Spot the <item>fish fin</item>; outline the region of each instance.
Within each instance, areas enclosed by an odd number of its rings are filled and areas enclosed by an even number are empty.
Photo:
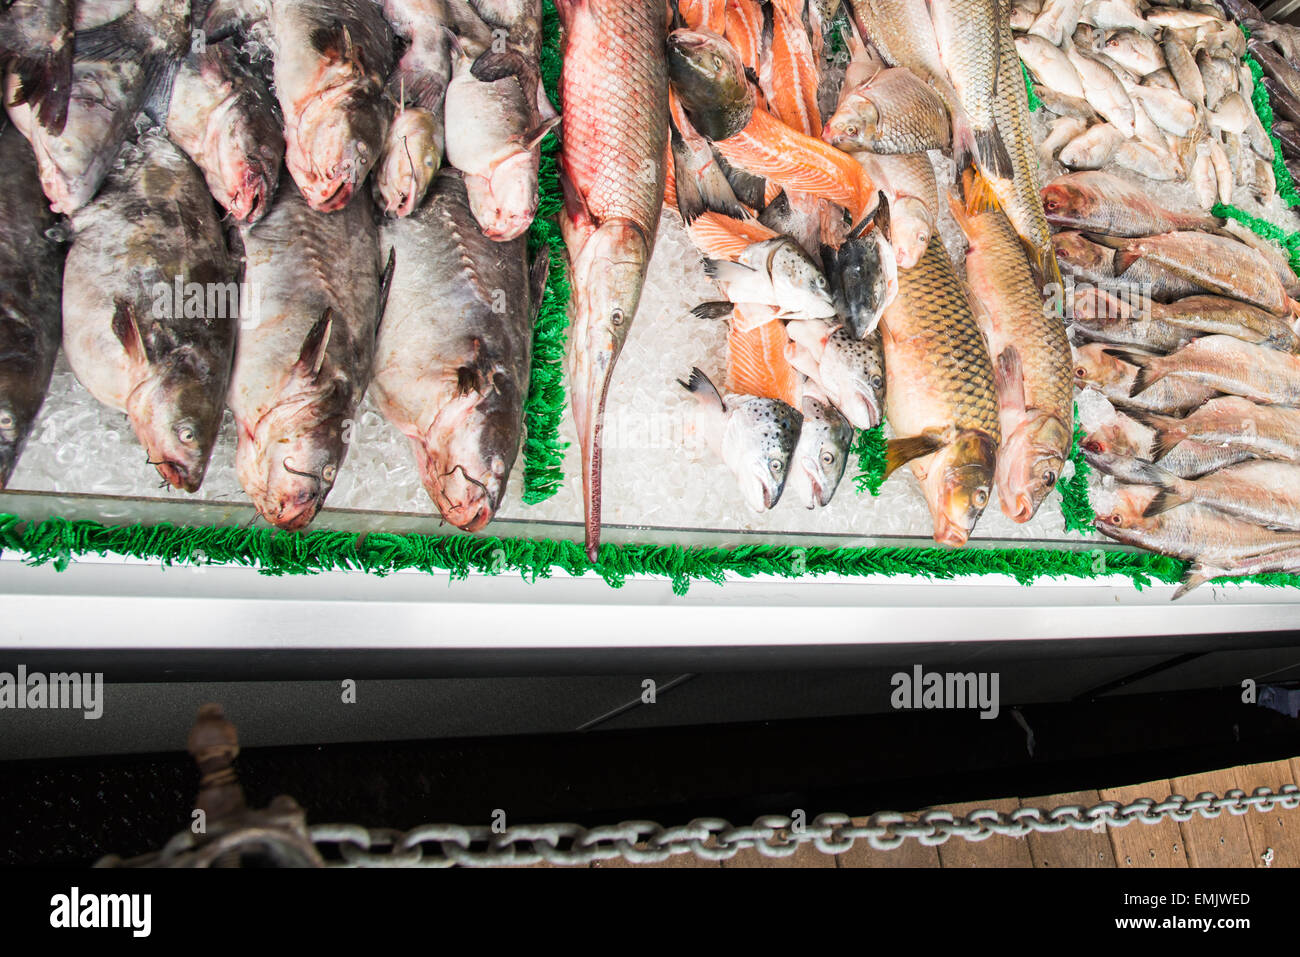
[[[1167,418],[1158,414],[1138,409],[1127,409],[1124,413],[1142,425],[1153,430],[1155,434],[1152,446],[1152,455],[1157,463],[1170,453],[1186,436],[1179,433],[1176,428],[1171,428]]]
[[[996,358],[994,364],[994,384],[1000,405],[1005,412],[1020,416],[1024,415],[1026,407],[1022,358],[1015,346],[1007,346]]]
[[[744,278],[745,274],[757,272],[753,267],[723,259],[705,258],[702,264],[706,276],[723,282],[734,281]]]
[[[140,109],[161,125],[165,125],[166,119],[170,111],[170,103],[176,77],[182,62],[174,58],[156,56],[146,58],[143,64],[145,72],[145,79]]]
[[[1002,207],[989,179],[975,167],[970,167],[962,173],[962,190],[965,202],[965,210],[969,216],[991,211],[1002,211]]]
[[[546,285],[551,265],[549,253],[542,247],[534,256],[529,269],[530,315],[535,319],[539,312],[546,292]]]
[[[887,477],[900,467],[910,461],[933,453],[943,447],[944,442],[935,435],[922,434],[917,436],[891,439],[886,443],[886,463],[883,477]]]
[[[679,384],[689,392],[704,405],[715,405],[725,412],[727,407],[725,402],[716,387],[705,373],[697,367],[693,367],[688,381],[677,380]]]
[[[848,236],[850,240],[858,239],[874,227],[884,236],[891,235],[892,217],[889,202],[883,191],[877,191],[877,202],[874,210],[851,230]]]
[[[706,205],[696,178],[689,168],[688,148],[676,126],[670,121],[670,140],[674,169],[674,178],[676,205],[684,223],[688,226],[706,211]]]
[[[512,76],[523,78],[530,72],[529,64],[519,51],[508,48],[500,51],[489,49],[485,51],[472,63],[470,70],[472,76],[482,82],[491,83]]]
[[[1138,251],[1129,247],[1128,249],[1117,249],[1114,256],[1114,273],[1117,278],[1126,272],[1129,267],[1142,258],[1142,254]]]
[[[1049,241],[1045,246],[1041,247],[1034,245],[1027,248],[1026,252],[1041,289],[1045,286],[1050,286],[1062,291],[1065,287],[1064,280],[1062,275],[1053,244]]]
[[[380,277],[380,280],[375,331],[376,336],[384,318],[394,276],[396,251],[395,247],[390,249],[388,257]]]
[[[557,116],[544,120],[539,124],[526,132],[521,136],[520,141],[524,149],[530,151],[540,144],[543,139],[561,122],[561,116]]]
[[[356,59],[355,45],[349,27],[338,20],[329,25],[316,28],[310,35],[310,43],[313,49],[327,59],[340,62],[350,62]]]
[[[1129,393],[1130,396],[1137,396],[1153,383],[1163,378],[1164,373],[1151,369],[1151,361],[1157,357],[1141,353],[1137,353],[1121,349],[1104,349],[1103,354],[1119,359],[1131,365],[1136,366],[1138,370]]]
[[[327,307],[305,337],[301,348],[299,357],[294,367],[294,373],[308,376],[314,378],[319,375],[325,360],[331,335],[334,314],[332,308]]]
[[[131,362],[140,365],[147,365],[149,361],[146,348],[137,321],[134,308],[126,298],[116,297],[112,324],[112,329]]]
[[[1185,504],[1188,500],[1185,496],[1168,489],[1162,489],[1155,496],[1142,513],[1142,518],[1152,518],[1178,506]]]
[[[136,61],[142,52],[139,40],[133,29],[132,17],[128,14],[102,25],[77,32],[75,36],[75,54],[77,59],[115,62]]]
[[[399,66],[392,74],[387,84],[387,90],[399,107],[414,106],[435,111],[444,100],[447,84],[443,79],[424,72],[403,69]]]
[[[1014,165],[996,125],[990,129],[974,131],[975,154],[979,167],[993,177],[1000,179],[1014,179]]]
[[[730,316],[734,309],[734,304],[727,300],[718,300],[701,303],[692,309],[691,314],[697,318],[704,320],[714,320]]]
[[[974,133],[964,109],[958,106],[951,112],[953,157],[955,164],[955,177],[958,182],[963,171],[975,163],[978,151]]]
[[[18,79],[16,92],[9,105],[31,104],[42,127],[57,137],[65,129],[73,80],[72,68],[73,58],[72,46],[69,42],[61,52],[39,57],[15,57],[10,60],[9,69]]]
[[[687,23],[681,13],[678,0],[671,0],[670,5],[671,20],[669,30],[673,31],[687,28]]]
[[[716,148],[713,151],[715,161],[730,185],[732,192],[740,202],[751,209],[762,212],[765,204],[766,180],[728,162]]]
[[[1188,567],[1180,581],[1179,585],[1172,597],[1171,601],[1177,600],[1196,588],[1214,578],[1225,574],[1225,570],[1204,564],[1199,561],[1193,561]]]
[[[579,248],[596,228],[596,223],[581,192],[569,177],[563,158],[558,158],[557,163],[557,171],[562,194],[562,214],[572,232],[574,242],[570,242],[569,232],[561,224],[561,229],[571,250]]]
[[[754,68],[748,65],[744,65],[744,75],[749,82],[755,86],[761,86],[760,78]]]

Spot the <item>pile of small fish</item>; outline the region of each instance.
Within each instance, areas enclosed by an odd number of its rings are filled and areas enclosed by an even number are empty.
[[[1017,522],[1028,521],[1061,475],[1073,433],[1071,361],[1064,325],[1044,304],[1043,287],[1060,279],[1043,210],[1026,94],[1004,4],[996,0],[855,0],[845,34],[826,30],[840,4],[788,0],[675,0],[666,40],[666,77],[655,69],[653,91],[618,91],[638,98],[623,147],[667,141],[662,173],[652,154],[641,154],[699,250],[723,297],[698,306],[695,315],[729,322],[725,393],[698,367],[680,383],[699,403],[698,429],[735,475],[745,500],[756,510],[772,509],[788,486],[808,509],[828,505],[845,471],[853,433],[887,420],[896,437],[888,443],[887,469],[910,463],[930,507],[937,542],[964,545],[997,486],[1003,511]],[[608,254],[601,278],[581,272],[585,249],[575,260],[574,408],[583,441],[588,546],[593,555],[599,533],[600,408],[635,296],[610,293],[609,263],[644,263],[640,243],[654,232],[653,206],[646,202],[622,258]],[[941,189],[928,151],[953,155],[963,184],[946,200],[969,242],[964,283],[938,233]],[[618,315],[594,340],[598,316],[584,317],[594,288],[606,312]],[[565,93],[565,168],[575,131]],[[831,54],[846,44],[850,57]]]
[[[1263,71],[1263,85],[1267,89],[1274,114],[1273,134],[1278,138],[1285,163],[1294,181],[1300,182],[1300,28],[1289,24],[1271,22],[1248,0],[1224,0],[1225,6],[1251,33],[1246,46]]]
[[[1055,159],[1070,170],[1123,169],[1155,181],[1188,182],[1203,209],[1233,201],[1234,187],[1243,187],[1264,206],[1276,193],[1272,142],[1250,103],[1255,80],[1241,59],[1247,48],[1246,36],[1223,10],[1211,3],[1134,0],[1013,0],[1011,19],[1017,50],[1036,81],[1036,93],[1055,118],[1040,148],[1045,164]],[[1278,36],[1291,36],[1277,27]]]
[[[1066,311],[1077,344],[1073,350],[1086,457],[1098,469],[1120,483],[1096,525],[1105,535],[1193,562],[1180,593],[1214,576],[1300,570],[1300,339],[1296,327],[1298,280],[1284,260],[1224,234],[1218,220],[1200,213],[1168,210],[1109,174],[1093,171],[1070,174],[1048,185],[1042,193],[1049,220],[1071,229],[1056,236],[1062,268],[1076,280]]]
[[[235,415],[238,478],[263,518],[283,529],[302,529],[316,516],[338,476],[368,387],[388,420],[408,436],[426,489],[445,519],[468,531],[482,528],[498,509],[520,444],[535,317],[547,260],[530,265],[524,235],[538,207],[539,140],[560,120],[540,87],[541,0],[35,0],[6,4],[0,15],[0,53],[9,126],[0,135],[0,292],[0,489],[7,482],[42,403],[59,344],[78,379],[98,401],[127,414],[150,464],[173,487],[194,493],[203,481],[226,407]]]

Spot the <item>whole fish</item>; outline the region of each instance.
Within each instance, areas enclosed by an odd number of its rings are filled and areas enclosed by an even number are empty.
[[[125,62],[76,62],[73,69],[73,86],[66,122],[58,135],[41,125],[31,103],[15,104],[19,79],[11,73],[6,79],[5,92],[10,119],[31,144],[36,156],[42,188],[54,212],[69,215],[84,206],[97,192],[128,133],[145,91],[145,71],[139,63]]]
[[[934,520],[934,538],[939,544],[964,545],[989,500],[1000,438],[998,401],[993,384],[993,369],[982,335],[941,242],[935,238],[918,266],[900,273],[898,295],[886,311],[881,323],[887,378],[885,412],[898,438],[888,441],[887,474],[908,461],[921,484]]]
[[[1045,166],[1056,159],[1058,153],[1068,144],[1087,130],[1089,125],[1085,121],[1075,117],[1063,116],[1053,121],[1048,134],[1039,146],[1039,158]]]
[[[1140,369],[1131,386],[1131,394],[1139,393],[1150,386],[1169,378],[1208,387],[1220,392],[1243,397],[1262,404],[1294,406],[1300,403],[1300,357],[1250,344],[1228,335],[1213,335],[1196,339],[1170,356],[1158,356],[1111,350],[1112,355]]]
[[[1045,217],[1039,193],[1038,163],[1025,84],[1006,13],[1008,5],[1006,0],[999,0],[997,21],[997,39],[1000,51],[997,87],[994,109],[1001,137],[1012,159],[1013,175],[1010,179],[990,179],[991,185],[1003,210],[1028,250],[1037,277],[1042,284],[1062,283],[1061,273],[1054,253],[1050,228]]]
[[[930,149],[946,150],[950,144],[951,127],[944,104],[928,85],[909,70],[902,68],[890,68],[881,71],[860,86],[844,92],[835,112],[827,122],[821,134],[825,141],[846,152],[866,151],[885,154],[921,152]]]
[[[648,0],[564,0],[558,5],[565,32],[561,81],[564,131],[562,157],[563,212],[561,226],[569,256],[573,298],[568,357],[570,396],[582,452],[587,554],[595,562],[600,538],[602,431],[605,401],[613,371],[637,308],[663,204],[668,131],[668,83],[665,59],[666,17],[664,7]]]
[[[1108,35],[1103,46],[1104,52],[1112,59],[1139,76],[1146,76],[1166,66],[1166,61],[1159,45],[1146,33],[1130,29],[1119,29]]]
[[[999,94],[1000,59],[1003,53],[999,40],[999,0],[930,0],[931,13],[942,61],[971,126],[974,147],[968,156],[963,141],[954,141],[954,158],[959,170],[965,169],[972,157],[988,175],[1006,179],[1014,175],[1012,160],[997,123],[993,101]]]
[[[1157,127],[1179,137],[1187,136],[1195,127],[1197,122],[1197,114],[1193,105],[1179,94],[1170,90],[1156,87],[1139,86],[1128,92],[1136,110],[1141,108]]]
[[[1136,304],[1121,301],[1103,289],[1077,290],[1074,298],[1075,318],[1106,319],[1133,327],[1127,343],[1167,352],[1200,335],[1229,335],[1247,342],[1286,352],[1300,352],[1300,337],[1286,321],[1240,301],[1223,297],[1204,295],[1186,297],[1169,304],[1140,301]],[[1142,339],[1143,334],[1153,338]]]
[[[787,351],[791,364],[815,383],[833,407],[840,411],[855,428],[869,429],[881,422],[885,382],[881,337],[878,331],[861,340],[854,339],[842,328],[830,329],[821,321],[797,320],[786,323],[786,333],[790,340]]]
[[[1056,46],[1061,46],[1063,42],[1073,34],[1083,12],[1085,4],[1084,0],[1048,0],[1043,5],[1041,12],[1029,29],[1031,34],[1041,37]]]
[[[1143,514],[1150,517],[1188,503],[1195,503],[1270,529],[1286,531],[1300,531],[1300,467],[1293,464],[1271,461],[1246,461],[1195,479],[1183,479],[1153,464],[1142,464],[1138,470],[1146,482],[1162,489]]]
[[[443,0],[384,0],[383,9],[396,35],[409,43],[387,84],[389,95],[398,106],[374,170],[374,189],[377,201],[387,214],[399,217],[410,215],[420,205],[442,161],[445,142],[443,107],[451,72],[451,58],[448,39],[449,19]]]
[[[192,52],[177,68],[166,107],[154,111],[173,141],[201,168],[213,197],[238,221],[254,223],[269,210],[279,178],[285,148],[277,105],[262,79],[244,67],[228,43],[205,44]]]
[[[1285,288],[1265,257],[1255,249],[1233,239],[1198,231],[1171,231],[1139,238],[1110,239],[1116,247],[1115,268],[1117,275],[1124,274],[1134,262],[1146,260],[1190,281],[1208,291],[1249,302],[1279,316],[1288,315],[1292,307]]]
[[[1133,103],[1120,80],[1112,70],[1095,58],[1080,51],[1072,45],[1066,46],[1066,55],[1080,77],[1088,103],[1102,116],[1128,138],[1135,135]]]
[[[913,268],[924,254],[938,222],[938,198],[937,183],[933,165],[924,153],[890,155],[886,154],[858,153],[854,156],[866,169],[873,182],[877,183],[885,197],[889,212],[888,232],[898,269]]]
[[[27,104],[35,111],[38,122],[51,134],[56,136],[62,132],[66,122],[73,81],[73,0],[13,0],[0,18],[0,61],[5,71],[16,78],[14,95],[5,100],[10,105]]]
[[[786,493],[808,509],[829,505],[845,471],[854,435],[853,427],[829,402],[824,395],[818,397],[805,390],[802,402],[802,422],[798,440],[791,458]]]
[[[56,222],[41,195],[35,158],[19,131],[9,126],[0,133],[0,303],[4,303],[0,313],[0,491],[8,484],[45,397],[61,337],[61,301],[64,251],[46,234]]]
[[[1175,37],[1166,37],[1162,48],[1170,71],[1182,95],[1195,106],[1204,108],[1206,99],[1206,89],[1204,80],[1196,64],[1196,60],[1187,46]]]
[[[1195,52],[1196,63],[1202,77],[1202,82],[1205,89],[1205,104],[1208,110],[1215,110],[1222,99],[1229,94],[1238,91],[1239,82],[1234,63],[1225,59],[1212,56],[1204,49]]]
[[[1055,227],[1125,237],[1138,237],[1181,230],[1214,230],[1222,225],[1222,220],[1201,213],[1170,210],[1150,198],[1150,193],[1110,174],[1098,171],[1087,171],[1063,175],[1051,181],[1041,192],[1043,206],[1049,222]]]
[[[238,290],[224,234],[199,169],[159,132],[147,133],[109,176],[99,197],[72,217],[73,241],[67,257],[63,290],[63,349],[77,378],[99,402],[127,414],[149,461],[169,485],[194,493],[201,486],[221,421],[239,320]]]
[[[1173,597],[1177,599],[1198,585],[1215,577],[1252,574],[1270,571],[1291,571],[1300,566],[1300,534],[1273,532],[1200,505],[1191,505],[1149,517],[1143,516],[1155,490],[1138,486],[1124,488],[1119,495],[1119,503],[1107,515],[1097,517],[1096,528],[1104,534],[1121,542],[1137,545],[1193,563]]]
[[[950,197],[951,212],[967,240],[966,273],[978,319],[992,357],[1000,416],[1001,445],[997,457],[996,482],[1002,511],[1015,522],[1028,522],[1057,481],[1068,455],[1073,435],[1073,363],[1065,327],[1056,311],[1045,307],[1020,241],[980,176],[966,176],[966,201]]]
[[[383,246],[394,250],[395,264],[389,300],[376,342],[372,394],[385,417],[408,437],[424,486],[446,521],[467,531],[479,531],[498,512],[521,441],[524,403],[529,385],[533,319],[540,301],[547,260],[540,255],[530,273],[523,237],[500,246],[483,236],[473,219],[463,181],[447,171],[437,177],[427,202],[410,217],[386,222],[380,235]]]
[[[1142,381],[1142,388],[1138,388],[1140,369],[1135,363],[1143,358],[1136,353],[1115,349],[1101,342],[1073,346],[1075,384],[1080,387],[1089,386],[1097,390],[1114,405],[1127,411],[1136,410],[1157,412],[1166,414],[1189,411],[1199,407],[1219,392],[1214,386],[1190,377],[1170,377],[1153,383]]]
[[[1017,52],[1038,82],[1061,94],[1076,98],[1084,98],[1085,94],[1078,73],[1062,50],[1041,37],[1032,34],[1015,38],[1015,45]]]
[[[312,522],[335,482],[348,448],[357,408],[371,379],[376,329],[383,306],[379,242],[372,209],[365,203],[350,203],[341,213],[327,214],[312,209],[299,192],[282,186],[270,213],[255,226],[241,228],[245,259],[244,281],[257,297],[256,322],[246,321],[240,335],[228,396],[238,433],[236,464],[240,482],[261,516],[280,529],[298,530]]]
[[[678,381],[700,404],[701,430],[736,478],[746,503],[756,511],[768,511],[777,504],[787,483],[791,459],[798,442],[802,421],[800,413],[780,400],[745,396],[730,396],[725,400],[702,371],[695,367],[687,381]]]
[[[726,139],[737,134],[749,124],[756,103],[754,90],[746,77],[744,64],[734,46],[722,37],[707,30],[677,29],[667,39],[667,66],[672,88],[686,112],[692,125],[698,132],[712,140]]]
[[[1125,141],[1124,135],[1109,123],[1098,123],[1068,142],[1060,152],[1060,163],[1073,170],[1094,170],[1102,168],[1110,163],[1116,152]]]
[[[1277,406],[1258,405],[1238,396],[1223,396],[1212,399],[1182,419],[1150,413],[1134,413],[1136,419],[1156,432],[1152,449],[1157,460],[1161,460],[1180,444],[1190,441],[1242,451],[1256,457],[1300,464],[1300,410]]]
[[[247,31],[258,25],[266,29],[274,60],[274,89],[284,116],[287,168],[312,209],[331,211],[345,207],[378,159],[390,124],[390,108],[384,96],[385,82],[394,69],[394,37],[381,5],[371,0],[278,0],[274,3],[237,5],[237,13]],[[229,11],[220,2],[208,12],[208,34],[221,36]]]
[[[816,263],[790,238],[782,236],[753,243],[734,261],[723,259],[704,259],[704,273],[724,285],[730,303],[776,306],[780,318],[831,318],[837,314],[829,282]]]
[[[1165,302],[1205,292],[1200,286],[1168,271],[1162,267],[1145,259],[1140,259],[1133,263],[1121,274],[1115,270],[1115,250],[1091,241],[1078,232],[1058,232],[1053,238],[1056,255],[1063,269],[1077,280],[1098,285],[1109,290],[1117,289],[1130,296],[1134,295],[1145,296],[1158,302]]]

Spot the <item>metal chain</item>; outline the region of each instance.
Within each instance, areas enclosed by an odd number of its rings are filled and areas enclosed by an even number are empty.
[[[810,822],[785,815],[764,815],[748,826],[735,826],[721,818],[698,818],[685,825],[666,827],[651,821],[630,821],[588,829],[573,823],[513,826],[496,833],[491,827],[429,824],[405,831],[346,824],[312,825],[309,837],[323,854],[332,847],[342,860],[329,860],[329,866],[378,867],[522,866],[541,862],[578,866],[621,857],[631,863],[656,863],[688,852],[706,860],[725,860],[750,847],[767,857],[787,857],[809,842],[824,854],[843,854],[863,839],[875,850],[894,850],[911,838],[926,846],[938,846],[957,836],[976,843],[997,834],[1021,839],[1029,834],[1124,827],[1137,820],[1149,825],[1165,820],[1186,821],[1198,814],[1211,820],[1226,812],[1239,816],[1254,810],[1300,809],[1300,787],[1289,783],[1276,792],[1262,786],[1249,795],[1237,788],[1221,797],[1207,791],[1190,800],[1175,794],[1160,802],[1145,797],[1126,805],[1111,801],[1090,806],[1068,805],[1050,809],[1022,808],[1006,813],[990,809],[976,809],[959,818],[944,810],[929,810],[912,818],[897,812],[878,812],[859,825],[842,813],[823,813]]]

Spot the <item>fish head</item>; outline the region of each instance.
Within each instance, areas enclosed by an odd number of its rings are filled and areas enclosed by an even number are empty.
[[[878,337],[874,335],[863,341],[852,340],[843,330],[837,330],[827,340],[820,367],[823,387],[840,411],[854,427],[863,429],[872,428],[881,422],[885,379]]]
[[[997,457],[996,483],[1003,512],[1018,523],[1027,522],[1033,517],[1043,500],[1055,486],[1061,474],[1072,438],[1070,432],[1057,416],[1035,411],[1006,439]]]
[[[345,207],[378,158],[389,124],[388,111],[377,107],[372,99],[346,85],[315,95],[302,111],[296,123],[286,129],[287,165],[310,207],[325,213]]]
[[[805,394],[802,404],[803,422],[792,458],[789,479],[792,494],[807,508],[824,507],[829,504],[844,474],[853,437],[853,428],[844,416],[828,404]]]
[[[775,296],[783,314],[803,318],[824,319],[836,316],[836,310],[828,279],[803,249],[791,240],[779,240],[768,259],[768,268]]]
[[[723,37],[706,29],[676,29],[667,37],[667,62],[670,82],[697,131],[712,140],[726,139],[740,132],[749,122],[755,102],[755,95],[746,75],[744,65],[735,47]]]
[[[275,407],[259,424],[253,437],[241,435],[236,455],[240,480],[260,514],[275,527],[291,531],[303,529],[315,518],[335,482],[347,448],[351,421],[339,415],[318,415],[311,405],[288,404]]]
[[[217,436],[225,406],[223,390],[213,387],[222,383],[222,376],[199,356],[182,349],[162,364],[150,363],[149,372],[127,397],[126,410],[138,439],[146,451],[148,460],[171,487],[194,493],[202,483]]]
[[[1099,509],[1094,523],[1097,528],[1109,537],[1125,542],[1141,545],[1142,533],[1161,520],[1161,516],[1144,517],[1144,513],[1159,490],[1155,487],[1135,485],[1118,485],[1099,505],[1106,506]]]
[[[1090,386],[1103,391],[1108,387],[1118,385],[1124,378],[1128,370],[1126,364],[1119,359],[1106,353],[1110,347],[1103,343],[1089,343],[1073,347],[1073,374],[1076,387],[1081,388]]]
[[[1098,194],[1088,190],[1073,182],[1067,177],[1062,177],[1050,183],[1041,190],[1041,197],[1044,211],[1048,220],[1052,225],[1069,229],[1086,227],[1091,213],[1098,207],[1102,197]]]
[[[639,226],[627,219],[612,219],[599,226],[586,240],[574,260],[571,273],[572,312],[567,359],[571,406],[582,452],[588,556],[595,562],[599,535],[601,487],[601,431],[608,387],[639,303],[651,246],[649,237]]]
[[[834,255],[836,306],[845,330],[852,339],[861,340],[874,329],[897,287],[897,260],[894,251],[878,230],[874,229],[865,235],[845,241]]]
[[[922,483],[934,520],[934,538],[937,543],[957,547],[964,546],[989,500],[994,480],[997,445],[985,432],[965,431],[937,451],[926,467],[926,473]]]
[[[923,201],[915,197],[906,196],[898,198],[891,206],[890,241],[895,255],[897,268],[910,269],[918,263],[926,251],[935,229],[932,213]]]
[[[736,477],[744,500],[750,507],[759,512],[771,509],[778,503],[786,485],[792,458],[801,431],[802,414],[783,401],[765,398],[741,397],[728,416],[722,442],[722,454],[724,461]]]
[[[1134,458],[1146,458],[1150,451],[1152,430],[1130,418],[1117,414],[1112,418],[1099,424],[1085,435],[1079,446],[1087,452],[1095,454],[1109,454]]]
[[[879,115],[876,105],[866,96],[850,93],[841,103],[823,129],[822,139],[836,148],[845,151],[869,151],[874,141]]]
[[[493,164],[489,176],[466,175],[464,179],[471,209],[485,236],[497,242],[509,241],[523,234],[531,224],[536,212],[538,197],[538,159],[534,152],[521,146]]]
[[[443,133],[441,124],[432,112],[417,107],[401,110],[395,119],[374,174],[374,184],[379,204],[386,214],[397,217],[407,217],[418,207],[442,161]]]
[[[445,520],[465,531],[478,532],[494,517],[504,498],[507,481],[519,448],[523,397],[518,387],[501,369],[458,368],[457,395],[441,409],[426,434],[413,443],[424,486]]]

